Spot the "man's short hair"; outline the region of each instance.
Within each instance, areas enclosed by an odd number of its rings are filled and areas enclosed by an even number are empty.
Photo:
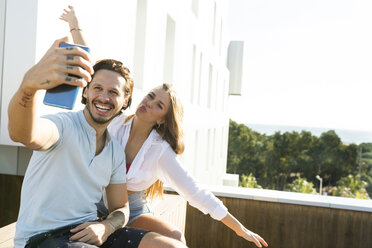
[[[130,107],[132,100],[133,87],[134,85],[133,80],[130,75],[130,70],[126,67],[124,66],[122,62],[112,59],[105,59],[95,62],[97,63],[93,66],[94,72],[92,76],[92,81],[97,71],[98,71],[103,69],[113,71],[118,73],[124,78],[126,82],[126,86],[129,90],[129,92],[123,92],[125,93],[125,97],[129,94],[128,102],[127,106],[122,108],[122,110],[124,110],[129,107]],[[83,96],[82,97],[81,103],[86,104],[87,99]],[[89,88],[90,81],[85,88],[84,87],[83,92],[88,86]]]

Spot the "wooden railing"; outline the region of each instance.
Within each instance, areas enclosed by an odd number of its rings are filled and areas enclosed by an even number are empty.
[[[20,204],[20,197],[21,187],[23,180],[23,176],[6,175],[0,174],[0,227],[7,225],[16,221],[18,215],[18,211]]]
[[[248,228],[261,236],[269,243],[269,247],[282,248],[331,248],[335,247],[340,248],[357,248],[372,247],[372,212],[364,211],[358,211],[347,209],[339,209],[335,207],[314,206],[266,201],[262,200],[246,199],[231,197],[219,197],[228,208],[230,212]],[[239,237],[222,223],[213,219],[188,205],[187,208],[185,236],[187,241],[188,246],[192,248],[203,247],[223,248],[256,247],[253,243],[250,243]],[[366,204],[372,206],[370,201],[366,200]]]

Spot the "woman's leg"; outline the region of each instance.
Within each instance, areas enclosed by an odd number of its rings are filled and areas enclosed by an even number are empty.
[[[160,235],[160,234],[153,232],[148,232],[143,238],[140,243],[138,247],[139,248],[160,248],[158,247],[165,248],[187,248],[187,246],[183,243],[175,239]]]
[[[186,241],[184,236],[182,232],[176,227],[152,215],[147,214],[141,216],[136,219],[128,226],[132,227],[141,228],[143,229],[152,231],[160,234],[180,241],[186,244]]]

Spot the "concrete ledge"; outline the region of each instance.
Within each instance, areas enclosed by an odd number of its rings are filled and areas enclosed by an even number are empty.
[[[14,247],[13,240],[15,233],[15,229],[16,223],[11,223],[13,224],[10,224],[1,228],[0,229],[0,248],[9,248]]]
[[[290,192],[271,190],[263,189],[259,189],[239,187],[222,186],[208,185],[203,185],[203,187],[211,191],[217,196],[254,200],[271,202],[275,202],[293,204],[300,205],[321,207],[368,212],[372,212],[372,200],[348,198],[344,197],[329,196],[325,196],[310,194]]]
[[[372,212],[372,200],[348,198],[344,197],[329,196],[325,196],[310,194],[290,192],[262,189],[226,186],[212,185],[202,185],[202,187],[210,191],[217,196],[261,201],[283,203],[310,206],[322,207],[357,211]],[[173,188],[167,187],[164,189],[170,192],[174,192]]]

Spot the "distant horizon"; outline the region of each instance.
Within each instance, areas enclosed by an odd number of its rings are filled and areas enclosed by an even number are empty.
[[[350,129],[328,128],[313,127],[307,126],[285,125],[266,124],[254,123],[241,123],[255,131],[267,135],[272,135],[279,131],[282,133],[287,132],[291,132],[295,131],[300,133],[302,131],[309,131],[315,136],[319,137],[323,133],[333,129],[340,138],[342,142],[350,144],[353,143],[358,145],[362,143],[372,143],[372,131],[354,130]]]

